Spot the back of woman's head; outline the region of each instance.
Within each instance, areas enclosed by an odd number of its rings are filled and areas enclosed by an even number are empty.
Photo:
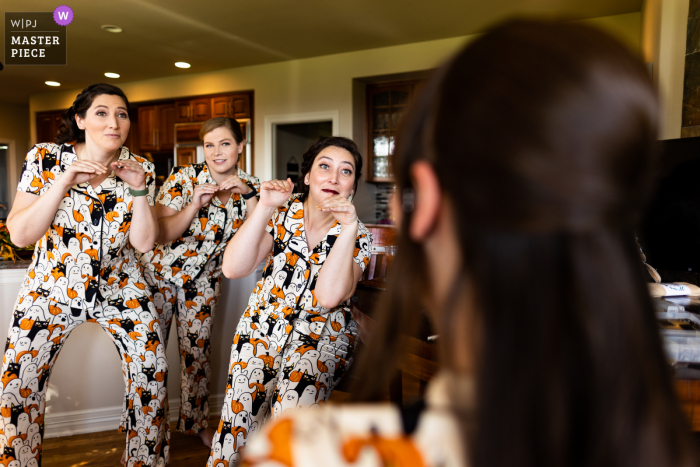
[[[449,368],[454,352],[473,351],[476,356],[477,401],[475,414],[459,413],[472,466],[661,466],[688,464],[690,457],[685,426],[675,401],[652,309],[638,263],[632,231],[651,184],[658,102],[643,64],[623,46],[600,31],[581,25],[522,20],[506,23],[475,40],[432,76],[404,121],[398,140],[395,168],[398,195],[405,199],[411,189],[410,166],[419,159],[429,162],[437,174],[443,195],[452,206],[463,269],[452,285],[455,298],[467,288],[473,291],[474,310],[445,305],[435,325],[440,340],[441,366]],[[394,331],[372,342],[369,354],[395,355],[400,332],[410,332],[407,315],[418,315],[420,301],[430,298],[423,249],[402,234],[381,326]],[[407,232],[412,213],[404,213],[401,232]],[[454,325],[466,322],[475,323],[469,332]],[[465,343],[463,336],[473,334],[479,339]],[[386,381],[377,373],[378,386]]]
[[[131,116],[129,101],[123,91],[119,88],[113,85],[105,83],[98,83],[89,86],[77,95],[71,107],[62,114],[62,121],[55,139],[56,144],[61,144],[74,142],[79,143],[85,142],[85,130],[79,128],[75,119],[76,114],[85,119],[86,112],[91,106],[95,98],[101,95],[115,95],[120,97],[124,101],[130,120]]]

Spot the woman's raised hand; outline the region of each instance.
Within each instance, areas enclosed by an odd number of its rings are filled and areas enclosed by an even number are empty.
[[[219,185],[219,189],[225,191],[230,190],[234,193],[245,194],[249,193],[253,190],[235,174],[233,174],[225,178]]]
[[[334,217],[342,226],[351,225],[357,222],[358,217],[357,216],[355,206],[346,198],[340,195],[334,195],[324,200],[316,206],[319,211],[330,212]]]
[[[108,168],[103,164],[98,162],[85,160],[76,160],[67,168],[60,178],[62,182],[66,183],[68,187],[87,182],[95,177],[106,174],[108,172]]]
[[[211,184],[200,184],[194,186],[194,191],[192,201],[192,206],[198,210],[200,208],[211,201],[212,198],[217,191],[221,189],[220,186],[215,185]]]
[[[261,184],[260,200],[259,205],[277,208],[283,204],[288,200],[292,193],[294,185],[289,178],[286,180],[276,180],[266,181]]]
[[[118,176],[131,188],[135,190],[142,190],[146,188],[145,171],[141,164],[132,160],[118,160],[110,164],[110,166],[117,176]]]

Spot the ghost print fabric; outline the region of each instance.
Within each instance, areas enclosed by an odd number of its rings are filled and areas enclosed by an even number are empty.
[[[147,282],[152,291],[160,325],[167,343],[172,319],[176,317],[180,364],[180,412],[177,425],[178,430],[187,434],[194,434],[208,426],[211,372],[210,361],[212,328],[217,303],[221,290],[222,256],[227,244],[240,227],[247,215],[247,204],[238,193],[232,193],[224,205],[215,195],[208,204],[203,205],[184,234],[170,243],[157,245],[154,249],[141,257]],[[215,183],[205,163],[175,167],[160,190],[156,202],[179,212],[192,203],[195,185]],[[238,169],[237,176],[258,193],[261,185],[258,179]]]
[[[98,323],[112,339],[122,359],[122,368],[129,396],[124,400],[123,425],[127,435],[128,466],[167,466],[169,452],[167,422],[164,416],[164,409],[168,368],[161,333],[154,306],[133,249],[128,242],[132,212],[132,197],[125,183],[112,173],[95,189],[88,183],[75,185],[65,194],[47,232],[37,243],[18,296],[5,348],[0,386],[0,464],[20,467],[40,465],[44,428],[44,415],[49,376],[63,343],[73,329],[87,321]],[[17,190],[43,195],[77,158],[73,145],[38,144],[28,153]],[[122,147],[118,160],[135,160],[145,168],[149,204],[153,205],[155,185],[153,165]]]
[[[212,467],[222,462],[234,464],[238,461],[238,453],[250,434],[258,429],[268,415],[278,416],[288,409],[316,407],[325,401],[352,363],[358,324],[353,318],[347,302],[330,310],[318,305],[314,292],[319,273],[341,230],[341,224],[336,222],[323,239],[310,251],[305,237],[303,205],[305,195],[295,194],[275,212],[266,229],[273,236],[273,249],[266,262],[262,277],[257,283],[237,328],[231,351],[227,389],[220,423],[212,445],[212,450],[207,466]],[[359,220],[353,261],[364,271],[371,256],[371,234]]]

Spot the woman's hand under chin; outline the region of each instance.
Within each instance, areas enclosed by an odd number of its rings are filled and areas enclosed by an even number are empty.
[[[233,174],[225,178],[219,185],[219,190],[226,191],[231,190],[233,193],[244,194],[250,193],[252,190],[248,185],[235,174]]]
[[[130,160],[118,160],[110,164],[110,166],[117,176],[118,176],[131,188],[135,190],[141,190],[146,187],[145,176],[145,172],[142,166],[138,162]]]
[[[276,180],[266,181],[261,184],[261,188],[259,205],[267,207],[272,207],[276,208],[282,205],[288,200],[292,193],[294,185],[289,178],[286,180]]]
[[[334,195],[324,200],[316,206],[318,210],[324,212],[330,212],[337,221],[343,226],[351,225],[357,223],[358,218],[355,207],[349,200],[340,195]]]

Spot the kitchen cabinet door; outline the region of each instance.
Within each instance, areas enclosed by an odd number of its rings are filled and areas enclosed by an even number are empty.
[[[158,112],[157,113],[159,122],[158,123],[158,132],[157,139],[159,150],[164,151],[173,149],[174,145],[175,111],[175,107],[173,104],[157,105]]]
[[[157,120],[157,106],[153,105],[154,106],[144,106],[138,108],[139,152],[152,151],[158,151],[157,134],[158,125]]]

